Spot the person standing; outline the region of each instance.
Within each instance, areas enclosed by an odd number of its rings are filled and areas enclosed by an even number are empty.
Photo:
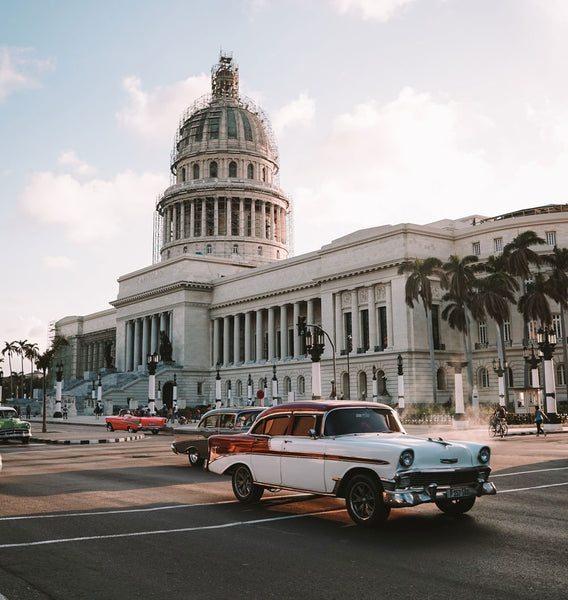
[[[535,410],[535,421],[537,429],[536,436],[538,437],[541,433],[545,436],[547,435],[542,427],[543,419],[549,420],[546,414],[541,410],[540,406],[536,405]]]

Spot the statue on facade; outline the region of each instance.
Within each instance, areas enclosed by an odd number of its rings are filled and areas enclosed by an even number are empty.
[[[113,366],[112,349],[112,342],[108,341],[106,343],[105,341],[104,353],[104,357],[105,367],[108,368],[112,368]]]
[[[160,331],[160,338],[159,353],[162,361],[167,362],[172,362],[172,345],[165,331]]]

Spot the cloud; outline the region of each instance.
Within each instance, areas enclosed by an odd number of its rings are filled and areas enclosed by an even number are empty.
[[[130,171],[124,171],[108,181],[96,177],[82,182],[69,173],[57,174],[50,172],[35,173],[24,190],[21,199],[22,205],[27,214],[39,222],[48,225],[58,225],[63,228],[67,239],[76,242],[106,241],[121,236],[131,235],[138,225],[149,221],[156,196],[167,187],[168,181],[166,176],[149,173],[137,173]]]
[[[360,16],[366,20],[376,20],[380,22],[385,22],[392,18],[395,14],[417,0],[334,0],[334,5],[340,14],[350,14]]]
[[[41,259],[43,264],[47,269],[62,270],[69,270],[77,264],[77,261],[68,257],[64,256],[45,256]]]
[[[297,125],[306,126],[311,124],[314,118],[315,112],[315,101],[310,97],[306,91],[302,91],[299,95],[297,99],[284,106],[277,111],[274,116],[273,121],[275,132],[280,135],[286,129]]]
[[[54,68],[54,63],[50,60],[40,60],[33,57],[33,49],[2,46],[0,48],[0,102],[5,100],[8,96],[19,91],[27,89],[31,89],[40,87],[39,76],[45,71]]]
[[[79,159],[79,158],[73,150],[62,151],[57,160],[57,165],[64,168],[70,168],[77,176],[86,177],[93,176],[96,172],[96,168]]]
[[[176,130],[180,117],[185,109],[191,105],[196,99],[210,91],[210,77],[203,74],[165,86],[159,86],[151,91],[145,91],[139,78],[135,76],[130,76],[123,79],[123,88],[126,93],[127,99],[125,106],[118,112],[116,116],[120,124],[136,136],[149,142],[164,145],[171,143],[172,135]]]

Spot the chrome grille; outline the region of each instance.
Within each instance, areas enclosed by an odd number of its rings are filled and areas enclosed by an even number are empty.
[[[476,468],[460,469],[457,470],[451,469],[435,471],[423,471],[417,472],[399,473],[399,477],[409,478],[410,483],[409,487],[424,487],[434,483],[440,486],[449,486],[475,483],[480,476],[485,480],[489,474],[490,469],[485,467]]]

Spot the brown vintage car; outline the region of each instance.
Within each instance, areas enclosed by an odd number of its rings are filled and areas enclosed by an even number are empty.
[[[187,454],[189,461],[189,466],[201,466],[208,457],[208,438],[212,435],[223,435],[247,432],[256,419],[267,407],[259,407],[249,406],[247,407],[232,407],[216,409],[207,412],[201,419],[197,427],[187,426],[181,426],[174,429],[175,439],[171,446],[172,451],[177,454]]]

